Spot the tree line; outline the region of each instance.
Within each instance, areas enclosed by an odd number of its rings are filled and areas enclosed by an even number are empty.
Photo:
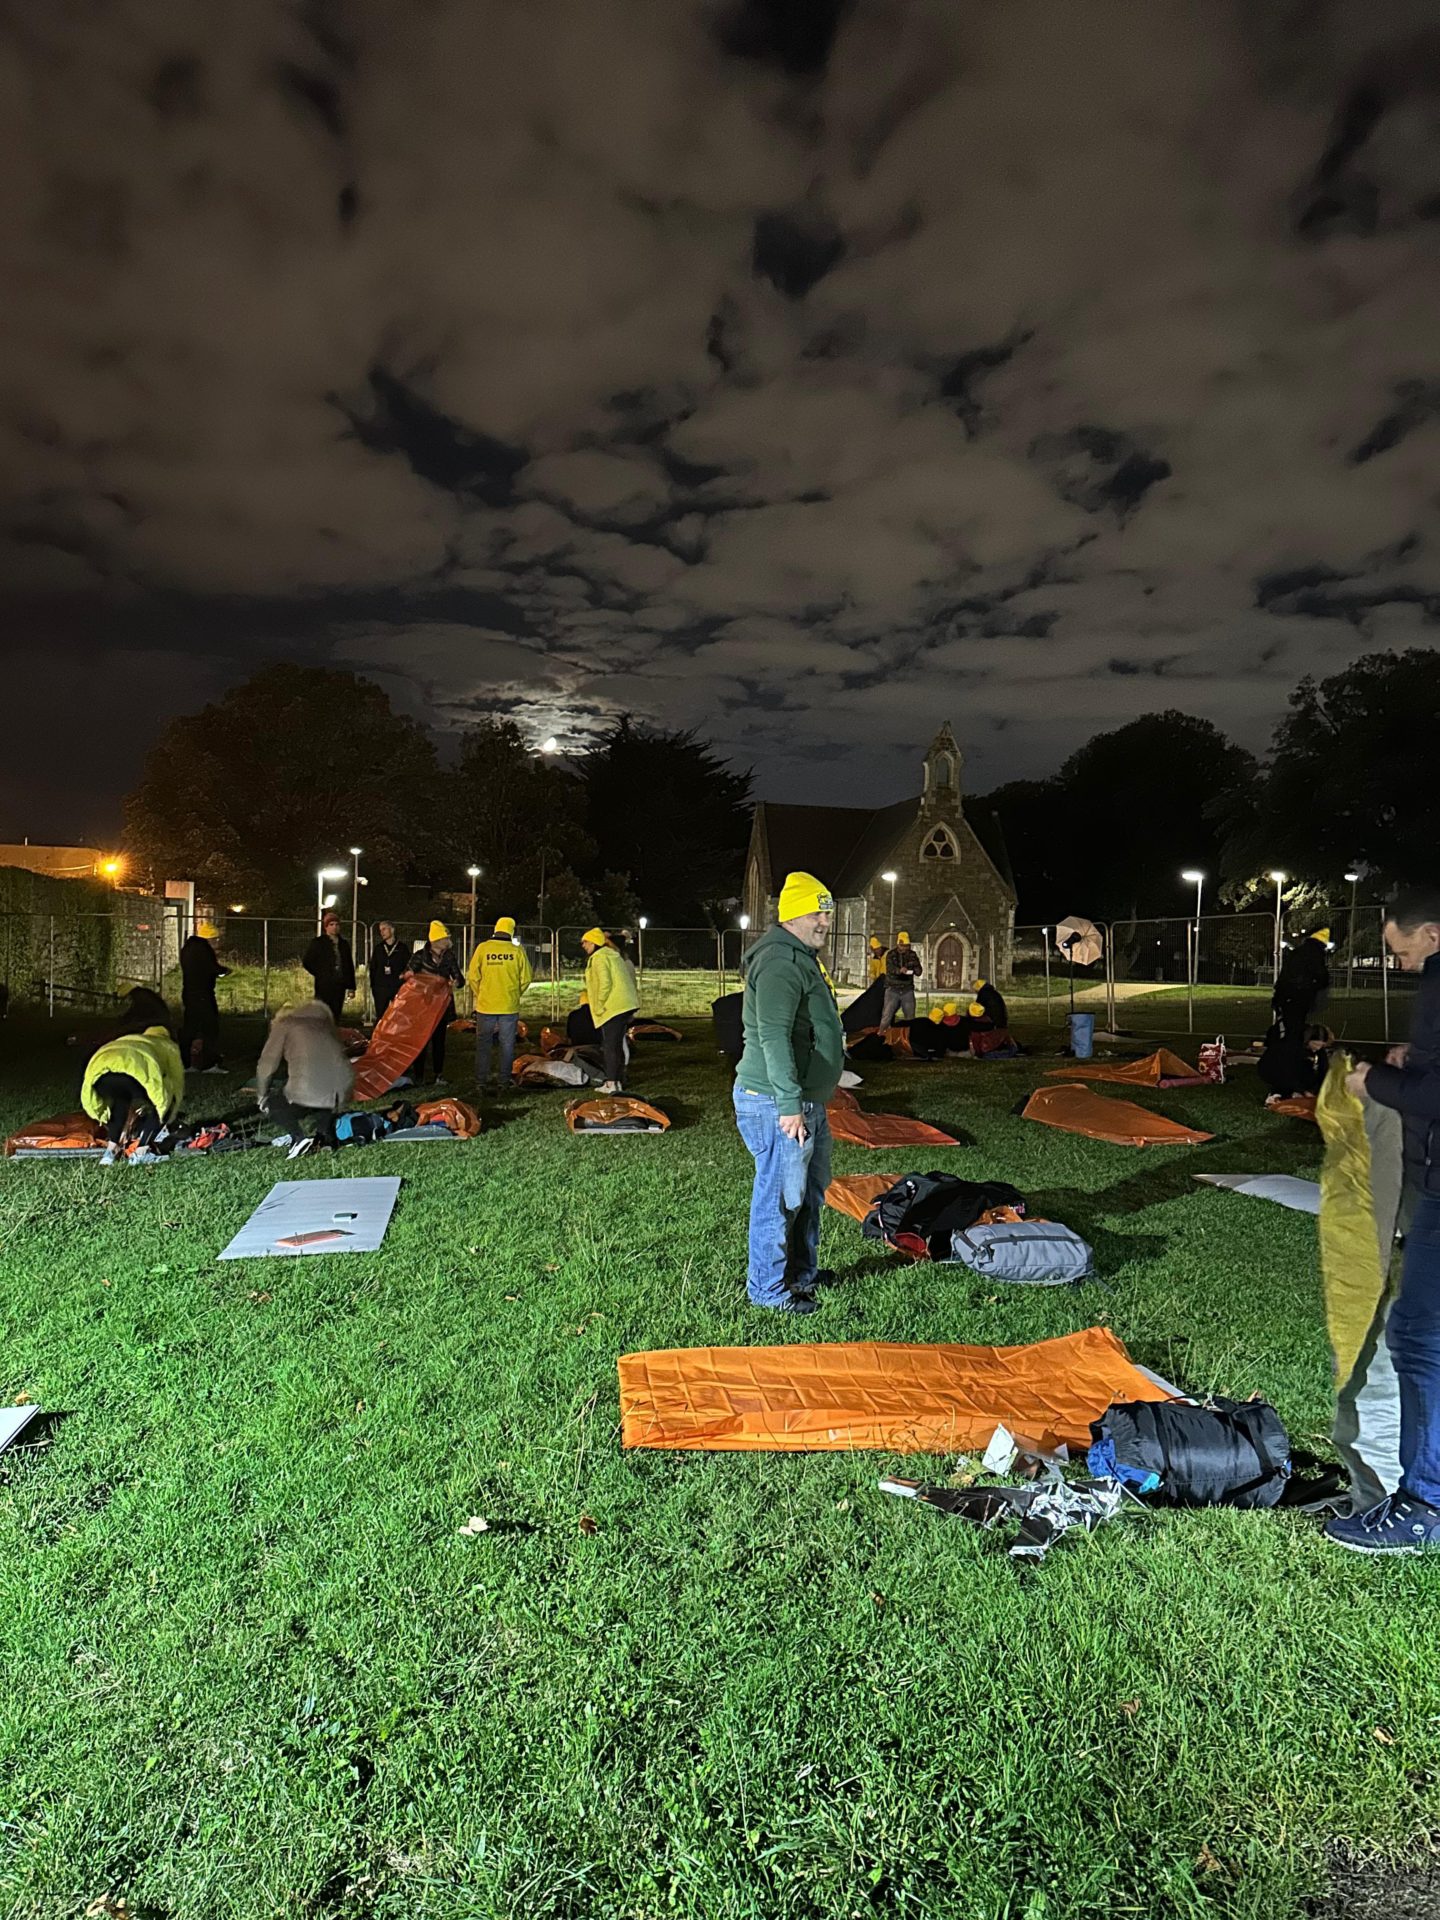
[[[467,867],[478,864],[483,908],[551,926],[586,924],[732,925],[750,827],[751,774],[731,768],[700,736],[619,720],[586,753],[558,760],[535,752],[514,722],[490,717],[468,729],[448,766],[418,722],[395,712],[381,687],[345,672],[280,664],[264,670],[208,707],[169,725],[125,804],[129,854],[155,880],[193,877],[206,901],[276,914],[312,911],[317,868],[345,862],[350,845],[363,846],[367,918],[468,888]],[[1362,898],[1435,877],[1440,856],[1440,792],[1433,771],[1440,732],[1440,651],[1370,654],[1328,679],[1301,681],[1263,759],[1240,747],[1210,722],[1169,709],[1095,735],[1047,779],[1006,782],[983,797],[1003,836],[1026,923],[1078,912],[1109,921],[1194,911],[1182,870],[1204,870],[1209,903],[1243,907],[1268,899],[1274,869],[1321,911],[1348,898],[1347,872],[1362,875]]]

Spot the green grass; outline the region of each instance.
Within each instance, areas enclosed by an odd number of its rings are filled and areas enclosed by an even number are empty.
[[[876,1492],[883,1471],[942,1473],[948,1464],[869,1455],[628,1455],[619,1448],[615,1356],[639,1347],[862,1338],[1018,1343],[1109,1320],[1139,1358],[1193,1389],[1272,1396],[1299,1443],[1323,1446],[1331,1399],[1310,1219],[1193,1184],[1195,1170],[1314,1168],[1314,1130],[1263,1114],[1254,1082],[1151,1096],[1161,1110],[1219,1131],[1211,1147],[1142,1153],[1072,1139],[1010,1115],[1048,1062],[869,1070],[865,1099],[959,1127],[974,1144],[919,1159],[1009,1180],[1095,1241],[1104,1283],[1050,1292],[1008,1291],[876,1253],[851,1222],[826,1215],[823,1252],[844,1282],[809,1321],[762,1321],[742,1300],[748,1161],[727,1114],[728,1083],[697,1022],[691,1041],[637,1052],[634,1080],[678,1118],[667,1138],[572,1139],[553,1095],[524,1096],[473,1146],[351,1150],[335,1170],[405,1177],[380,1255],[220,1264],[214,1255],[275,1180],[332,1171],[261,1152],[130,1171],[11,1162],[0,1169],[0,1400],[24,1393],[63,1414],[49,1446],[0,1460],[0,1888],[16,1916],[71,1916],[108,1891],[160,1920],[344,1919],[841,1920],[880,1914],[970,1920],[1086,1920],[1098,1914],[1286,1920],[1317,1882],[1324,1845],[1412,1852],[1433,1829],[1440,1734],[1435,1564],[1373,1565],[1327,1548],[1304,1517],[1227,1513],[1154,1515],[1066,1544],[1032,1575],[1019,1574],[987,1536]],[[55,1036],[10,1022],[1,1100],[6,1124],[73,1104],[77,1059]],[[838,1170],[906,1169],[908,1156],[838,1148]],[[234,1082],[199,1081],[194,1106],[223,1110]],[[470,1540],[457,1531],[476,1512],[495,1530]]]

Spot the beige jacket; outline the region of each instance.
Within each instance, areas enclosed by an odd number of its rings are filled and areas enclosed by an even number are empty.
[[[270,1082],[283,1064],[287,1070],[284,1093],[293,1105],[336,1111],[344,1105],[353,1091],[354,1073],[339,1040],[331,1011],[323,1002],[313,1001],[280,1011],[274,1020],[258,1063],[256,1081],[262,1103]]]

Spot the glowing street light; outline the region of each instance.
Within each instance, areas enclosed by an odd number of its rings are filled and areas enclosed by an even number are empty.
[[[1347,972],[1347,996],[1353,992],[1354,955],[1355,945],[1356,887],[1361,876],[1358,869],[1353,868],[1346,871],[1343,877],[1350,885]]]
[[[1181,871],[1181,880],[1196,887],[1195,911],[1188,972],[1189,978],[1189,1012],[1190,1030],[1193,1031],[1193,1013],[1194,991],[1198,981],[1198,957],[1201,928],[1203,889],[1205,877],[1204,871],[1192,868]]]
[[[1283,943],[1283,889],[1288,876],[1284,870],[1271,870],[1268,877],[1275,885],[1274,974],[1277,981],[1280,967]]]
[[[741,913],[738,918],[738,923],[739,927],[742,932],[748,931],[750,924],[750,916],[746,913]]]
[[[477,896],[476,883],[481,874],[482,870],[478,865],[472,864],[466,869],[470,881],[469,944],[468,954],[473,954],[475,950],[475,931]]]
[[[348,870],[331,866],[317,870],[317,931],[323,911],[334,905],[334,897],[324,897],[325,883],[346,878]]]
[[[639,974],[643,977],[644,969],[644,933],[648,926],[648,916],[640,915],[637,922],[637,962]]]
[[[889,932],[889,945],[893,947],[894,943],[895,895],[894,889],[898,878],[898,873],[892,870],[888,870],[879,875],[882,881],[888,883],[890,890]]]

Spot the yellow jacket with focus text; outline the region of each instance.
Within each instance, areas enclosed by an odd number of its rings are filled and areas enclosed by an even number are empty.
[[[185,1085],[184,1068],[178,1046],[164,1026],[153,1026],[138,1034],[123,1035],[100,1046],[87,1062],[81,1092],[81,1106],[92,1119],[103,1122],[109,1118],[108,1109],[95,1090],[95,1080],[107,1073],[125,1074],[137,1081],[162,1121],[172,1118],[180,1105]]]
[[[524,993],[531,983],[533,976],[532,967],[523,947],[504,937],[494,937],[478,945],[471,958],[466,977],[474,999],[474,1009],[477,1014],[506,1015],[517,1013]]]
[[[617,1015],[634,1011],[638,1008],[639,1000],[635,971],[626,957],[610,944],[595,950],[587,964],[585,978],[592,1018],[597,1029]]]

